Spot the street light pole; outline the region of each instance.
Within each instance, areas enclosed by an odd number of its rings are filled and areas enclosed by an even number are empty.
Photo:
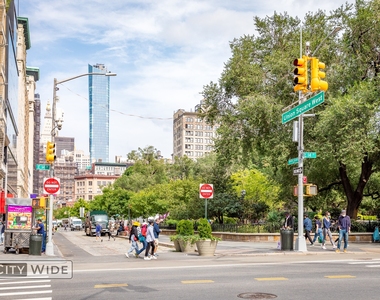
[[[52,116],[51,142],[54,143],[55,135],[55,129],[57,128],[56,123],[55,117],[56,109],[56,103],[57,99],[56,92],[58,89],[57,85],[69,81],[82,77],[87,76],[97,75],[108,76],[115,76],[118,74],[109,72],[110,73],[87,73],[79,75],[63,80],[59,81],[54,77],[53,93]],[[46,245],[46,255],[50,256],[54,256],[54,249],[52,239],[52,228],[53,208],[53,204],[54,198],[53,194],[50,194],[49,199],[49,206],[48,229],[48,242]],[[50,168],[50,178],[54,178],[54,161]]]

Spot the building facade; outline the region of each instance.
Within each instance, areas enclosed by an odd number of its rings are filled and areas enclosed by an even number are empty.
[[[74,151],[75,139],[74,137],[66,137],[56,136],[54,139],[56,151],[56,155],[57,157],[61,157],[62,155],[62,151],[64,150],[72,152]]]
[[[35,93],[33,107],[29,107],[31,108],[29,109],[34,111],[33,118],[34,125],[33,130],[34,128],[33,143],[33,167],[34,169],[38,163],[39,165],[40,161],[40,139],[41,117],[41,106],[40,95]],[[38,173],[35,169],[33,172],[33,194],[38,194],[39,192],[39,175]]]
[[[91,162],[99,161],[108,162],[109,160],[109,117],[110,95],[110,78],[107,76],[90,76],[89,77],[89,140],[90,156]],[[107,71],[106,67],[102,64],[98,64],[94,65],[88,65],[88,73],[106,73]]]
[[[190,158],[195,159],[202,157],[213,151],[214,144],[213,140],[216,136],[217,125],[213,126],[210,125],[200,118],[196,112],[188,112],[183,109],[179,109],[173,116],[173,157],[181,157],[185,155]],[[197,111],[198,107],[194,110]]]
[[[18,28],[16,7],[14,1],[1,1],[2,18],[1,29],[4,41],[4,46],[0,48],[3,51],[1,69],[3,80],[1,87],[3,96],[1,109],[2,113],[2,120],[4,131],[4,135],[2,138],[2,143],[4,147],[1,147],[3,168],[5,172],[2,182],[2,188],[13,195],[17,195],[17,168],[18,164],[17,155],[17,137],[19,133],[18,122],[18,83],[17,48],[17,38]]]
[[[91,201],[98,195],[102,195],[102,189],[108,186],[112,185],[119,176],[100,175],[92,174],[86,174],[84,175],[80,175],[75,177],[75,200],[83,199],[87,201]]]

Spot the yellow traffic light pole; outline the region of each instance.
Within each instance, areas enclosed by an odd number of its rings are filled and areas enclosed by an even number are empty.
[[[296,74],[296,70],[294,75],[299,75],[306,74],[302,76],[307,80],[293,83],[299,84],[293,90],[299,93],[299,104],[303,103],[306,99],[305,93],[309,92],[308,87],[307,72],[307,61],[311,59],[311,71],[312,69],[311,78],[312,78],[311,87],[312,92],[320,90],[326,91],[328,87],[328,83],[319,79],[326,77],[325,76],[324,72],[320,72],[319,69],[324,69],[324,64],[319,62],[314,56],[327,39],[327,38],[336,33],[341,29],[341,27],[337,27],[327,35],[313,53],[310,54],[309,42],[306,43],[306,55],[303,56],[302,51],[302,25],[300,31],[300,56],[303,60],[304,73],[300,74]],[[301,172],[298,176],[298,236],[296,240],[295,250],[302,251],[307,251],[306,242],[303,232],[304,199],[303,188],[303,162],[304,156],[303,133],[303,117],[308,116],[302,113],[298,118],[298,166],[301,170]]]

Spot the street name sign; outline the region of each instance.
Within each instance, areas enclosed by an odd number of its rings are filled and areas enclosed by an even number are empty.
[[[50,165],[48,164],[36,164],[36,170],[50,170]]]
[[[304,158],[315,158],[317,157],[316,152],[304,152]]]
[[[304,159],[309,158],[316,158],[317,156],[316,152],[304,152],[303,155],[304,155]],[[297,164],[298,162],[298,158],[293,158],[288,160],[288,165]]]
[[[293,175],[297,175],[302,174],[303,170],[303,168],[301,167],[296,167],[298,168],[294,168],[293,171]]]
[[[203,199],[212,199],[213,197],[213,184],[200,184],[200,198]]]
[[[282,124],[284,124],[310,110],[324,102],[324,92],[321,92],[304,102],[295,107],[282,115]]]
[[[59,194],[60,186],[60,182],[58,178],[45,178],[43,185],[44,191],[48,194]]]

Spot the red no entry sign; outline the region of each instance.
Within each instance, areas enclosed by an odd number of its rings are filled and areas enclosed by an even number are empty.
[[[213,198],[213,185],[211,184],[200,184],[200,198],[210,199]]]
[[[49,178],[45,179],[43,187],[44,187],[44,191],[48,194],[56,194],[59,192],[60,188],[60,183],[58,179],[54,178]]]

